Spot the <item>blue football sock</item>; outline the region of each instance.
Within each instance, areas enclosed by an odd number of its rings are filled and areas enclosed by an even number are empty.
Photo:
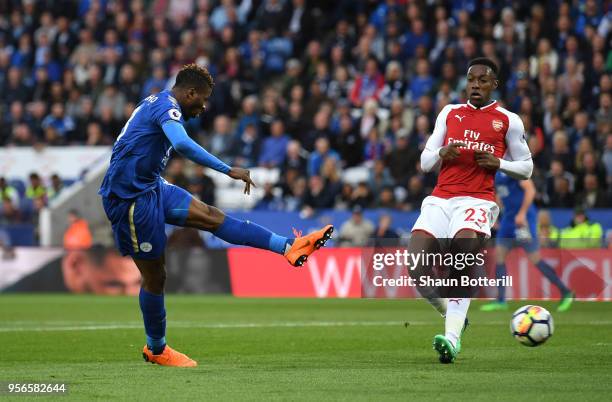
[[[540,272],[553,284],[559,289],[562,295],[564,295],[570,292],[569,290],[563,283],[553,268],[543,260],[540,260],[536,265]]]
[[[507,270],[505,264],[497,264],[495,274],[496,272],[496,279],[500,279],[507,274]],[[505,286],[500,285],[499,287],[498,285],[498,301],[501,302],[505,302],[505,295],[506,291]]]
[[[233,244],[241,245],[245,245],[253,247],[272,251],[279,254],[284,255],[285,251],[287,245],[292,243],[285,237],[276,234],[261,226],[249,221],[244,221],[233,218],[229,216],[225,216],[224,222],[212,233],[221,239]]]
[[[148,292],[141,287],[139,296],[139,300],[144,322],[147,344],[153,354],[159,354],[163,352],[166,344],[165,336],[166,328],[166,313],[164,305],[164,295],[156,295]]]

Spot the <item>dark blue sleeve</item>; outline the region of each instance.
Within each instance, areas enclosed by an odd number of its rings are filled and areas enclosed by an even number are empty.
[[[178,121],[168,120],[162,126],[163,131],[175,150],[180,154],[197,163],[203,166],[209,167],[220,172],[227,174],[231,168],[226,164],[213,155],[208,152],[189,137],[183,126]]]

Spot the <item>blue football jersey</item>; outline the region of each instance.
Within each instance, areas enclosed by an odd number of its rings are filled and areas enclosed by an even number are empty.
[[[503,211],[504,215],[516,215],[520,209],[524,198],[525,193],[518,180],[511,177],[500,171],[496,173],[495,181],[496,191],[503,205]],[[535,213],[535,206],[532,204],[527,213]]]
[[[113,147],[110,165],[104,178],[99,194],[106,196],[113,194],[119,198],[128,199],[136,197],[155,188],[162,172],[165,168],[171,154],[172,146],[162,129],[162,125],[170,119],[184,124],[180,107],[169,89],[156,94],[149,96],[139,103],[122,129]]]

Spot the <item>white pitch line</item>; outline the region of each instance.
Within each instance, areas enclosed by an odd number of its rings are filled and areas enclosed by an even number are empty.
[[[388,326],[415,326],[436,325],[439,321],[433,320],[431,321],[325,321],[291,322],[249,323],[202,323],[185,321],[169,322],[169,327],[175,328],[212,329],[247,329],[270,328],[295,328],[318,327],[365,327]],[[103,323],[97,324],[91,321],[83,322],[72,322],[62,321],[61,323],[71,323],[71,325],[53,326],[59,322],[46,322],[50,325],[44,325],[44,323],[29,321],[21,321],[22,324],[27,323],[38,324],[38,326],[4,327],[0,327],[0,333],[13,332],[47,332],[70,331],[90,331],[124,329],[141,329],[143,324],[138,322],[122,323]],[[571,323],[571,325],[577,324],[599,326],[608,325],[612,325],[612,321],[592,321],[581,323]],[[508,324],[504,321],[489,321],[473,324],[477,326],[498,326]]]
[[[338,327],[361,326],[402,326],[405,322],[395,321],[352,321],[342,322],[315,321],[311,322],[283,322],[261,323],[208,323],[178,322],[174,323],[170,322],[169,326],[173,328],[229,329],[270,328],[289,328],[312,327]],[[26,327],[0,327],[0,332],[27,332],[70,331],[91,331],[102,330],[125,329],[142,329],[142,323],[130,323],[128,324],[116,324],[82,325],[50,326]],[[426,323],[419,323],[418,325],[423,325]]]

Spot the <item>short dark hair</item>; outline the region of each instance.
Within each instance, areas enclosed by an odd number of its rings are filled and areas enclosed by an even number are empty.
[[[177,75],[175,85],[175,87],[204,89],[204,87],[213,88],[214,86],[214,81],[210,73],[207,68],[198,65],[194,63],[183,66]]]
[[[498,71],[499,71],[498,67],[494,61],[488,58],[484,57],[480,57],[469,60],[468,69],[475,65],[483,65],[490,68],[497,77]]]

